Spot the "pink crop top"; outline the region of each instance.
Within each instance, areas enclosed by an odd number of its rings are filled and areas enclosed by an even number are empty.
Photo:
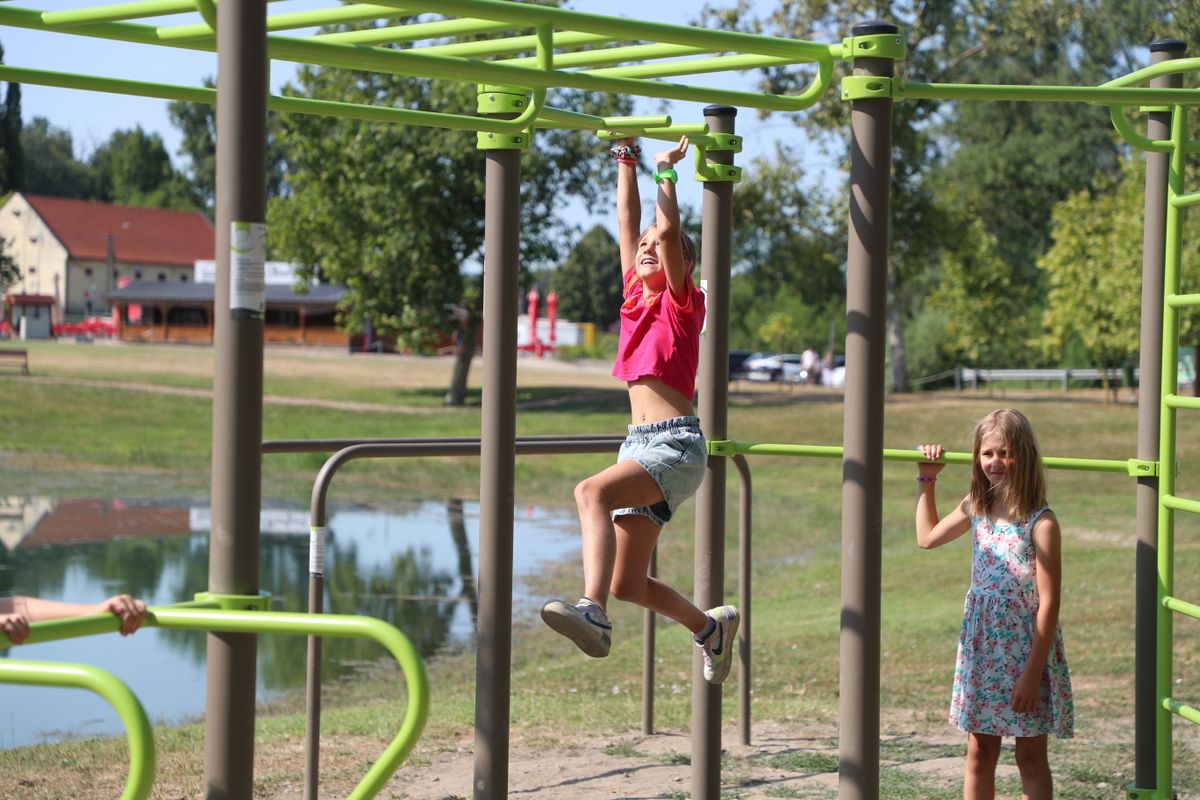
[[[631,269],[625,285],[624,301],[621,309],[619,347],[612,373],[618,380],[633,381],[646,376],[656,377],[691,401],[694,395],[699,353],[699,338],[705,315],[704,297],[688,275],[685,286],[687,300],[681,304],[667,288],[643,299],[643,283]]]

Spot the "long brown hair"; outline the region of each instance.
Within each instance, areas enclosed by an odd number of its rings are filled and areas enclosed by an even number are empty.
[[[1023,520],[1046,505],[1046,481],[1039,448],[1030,422],[1022,413],[1014,409],[997,409],[979,421],[974,429],[969,510],[973,516],[985,516],[993,502],[1014,521]],[[982,438],[997,433],[1005,443],[1012,465],[1001,484],[994,488],[979,463]]]

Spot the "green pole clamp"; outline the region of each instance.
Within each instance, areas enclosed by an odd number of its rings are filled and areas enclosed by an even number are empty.
[[[1156,789],[1149,789],[1139,788],[1129,785],[1126,789],[1126,796],[1127,800],[1158,800],[1159,796]]]
[[[484,150],[515,149],[527,152],[532,136],[529,131],[516,134],[506,134],[487,132],[477,132],[477,149]]]
[[[742,168],[734,165],[717,163],[707,159],[708,152],[741,152],[743,139],[739,135],[716,133],[705,136],[710,140],[703,145],[697,144],[695,148],[695,179],[700,182],[727,182],[736,183],[740,181]]]
[[[270,594],[265,592],[255,595],[222,594],[209,592],[199,592],[194,597],[195,601],[224,610],[244,611],[249,610],[253,611],[266,610],[269,603]]]
[[[901,36],[896,34],[874,34],[861,36],[844,38],[842,45],[842,59],[851,63],[857,58],[869,57],[876,58],[883,58],[901,61],[905,60],[907,55],[905,39]]]
[[[734,440],[711,440],[707,442],[708,453],[710,456],[729,457],[737,455],[737,442]]]
[[[841,100],[878,99],[886,98],[899,99],[904,98],[904,84],[903,79],[873,76],[847,76],[842,79],[841,88]]]
[[[1128,475],[1132,477],[1155,477],[1159,475],[1159,463],[1155,461],[1135,459],[1127,459],[1127,466]]]
[[[519,114],[525,111],[530,103],[530,92],[517,87],[490,85],[480,85],[479,90],[477,111],[482,114]]]

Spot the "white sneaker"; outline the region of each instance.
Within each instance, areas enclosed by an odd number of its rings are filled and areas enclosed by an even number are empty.
[[[577,605],[569,605],[560,600],[552,600],[541,609],[541,617],[550,628],[574,642],[585,654],[594,658],[601,658],[608,655],[611,644],[611,625],[604,611],[597,604],[581,599]]]
[[[725,605],[707,611],[706,615],[712,618],[716,624],[715,628],[703,643],[696,642],[701,649],[703,658],[703,676],[708,683],[718,685],[724,682],[728,675],[732,664],[732,659],[736,646],[736,635],[740,619],[736,607]]]

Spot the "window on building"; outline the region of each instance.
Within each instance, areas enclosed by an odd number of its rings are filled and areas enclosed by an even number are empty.
[[[158,282],[165,282],[167,277],[165,273],[159,272],[157,278]]]
[[[86,277],[92,277],[93,273],[93,269],[91,267],[87,267],[84,271]]]
[[[136,270],[134,274],[135,280],[141,281],[140,280],[142,279],[143,275],[142,271],[140,270]]]
[[[120,272],[118,269],[114,269],[112,277],[113,277],[114,281],[120,278]]]
[[[188,277],[185,273],[180,275],[180,280],[182,283],[186,283],[188,281]]]

